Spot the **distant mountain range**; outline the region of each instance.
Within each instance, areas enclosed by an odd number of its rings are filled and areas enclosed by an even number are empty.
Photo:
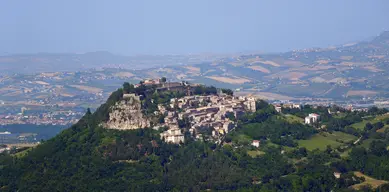
[[[236,54],[214,55],[210,54],[151,56],[146,55],[134,56],[121,56],[112,54],[108,52],[97,52],[81,54],[48,54],[18,55],[0,56],[0,72],[17,73],[34,73],[50,71],[69,71],[88,70],[92,68],[122,68],[134,74],[128,79],[133,81],[145,78],[157,78],[163,76],[173,80],[187,80],[195,82],[236,89],[241,92],[254,94],[271,99],[289,99],[305,97],[340,99],[358,97],[389,98],[389,32],[384,32],[380,35],[368,41],[366,41],[334,47],[305,49],[276,54]]]

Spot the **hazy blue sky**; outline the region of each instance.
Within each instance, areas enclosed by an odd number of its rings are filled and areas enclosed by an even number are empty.
[[[127,55],[134,54],[174,54],[208,52],[225,52],[258,51],[271,52],[318,46],[325,46],[365,39],[376,35],[385,30],[389,30],[389,0],[383,0],[223,0],[93,0],[65,0],[61,1],[47,0],[5,0],[0,2],[0,54],[9,53],[66,52],[82,52],[103,50]]]

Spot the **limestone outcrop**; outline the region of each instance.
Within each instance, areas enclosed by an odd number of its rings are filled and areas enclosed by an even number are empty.
[[[150,122],[146,116],[142,113],[142,109],[141,102],[138,96],[136,96],[133,94],[125,94],[122,100],[117,103],[111,108],[111,112],[109,114],[109,119],[106,124],[106,128],[112,129],[127,130],[143,128],[150,127]]]

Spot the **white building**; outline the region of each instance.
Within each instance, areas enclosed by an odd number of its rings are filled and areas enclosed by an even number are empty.
[[[305,117],[305,124],[312,124],[318,122],[320,119],[320,115],[314,113],[310,113],[312,114],[309,114],[309,116]]]
[[[182,142],[183,144],[184,140],[184,136],[179,128],[172,128],[174,129],[170,129],[160,134],[161,138],[161,139],[165,139],[165,142],[178,144]]]
[[[299,104],[293,104],[292,107],[297,109],[301,109],[301,105]]]
[[[260,145],[260,141],[258,140],[253,140],[252,142],[252,146],[257,147],[261,146]]]
[[[282,108],[281,105],[274,105],[275,109],[278,113],[281,113],[282,112]]]

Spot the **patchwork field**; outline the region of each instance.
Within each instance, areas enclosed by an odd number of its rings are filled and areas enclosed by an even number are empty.
[[[261,61],[259,62],[267,65],[270,65],[276,67],[280,67],[280,64],[277,63],[273,61]]]
[[[297,80],[307,75],[307,74],[300,72],[283,72],[281,73],[280,73],[269,76],[271,78],[290,79],[288,80]]]
[[[267,69],[261,66],[249,66],[248,68],[258,71],[265,73],[270,73],[270,70]]]
[[[361,96],[372,95],[376,95],[377,93],[378,92],[367,90],[350,90],[349,92],[348,90],[347,96]]]
[[[42,81],[35,81],[36,84],[43,85],[49,85],[49,83]]]
[[[232,84],[241,84],[249,82],[252,82],[248,79],[242,78],[231,78],[227,77],[213,76],[208,76],[207,78],[215,80],[221,82]]]
[[[325,150],[328,145],[329,145],[333,148],[335,148],[344,145],[341,141],[345,143],[348,142],[353,141],[357,139],[355,136],[341,132],[333,132],[332,134],[328,133],[320,133],[313,136],[308,140],[299,140],[298,143],[300,147],[304,147],[309,150],[319,149],[320,150]]]
[[[275,93],[267,92],[256,92],[258,93],[254,93],[253,95],[259,98],[263,99],[267,99],[282,100],[292,100],[295,98]]]
[[[200,68],[197,67],[187,66],[185,68],[192,72],[199,73],[200,72]]]
[[[90,93],[98,93],[102,91],[102,89],[94,87],[87,86],[81,85],[69,85],[69,86],[80,90],[89,92]]]
[[[117,72],[119,73],[115,73],[114,76],[118,77],[127,78],[135,76],[133,73],[127,72]]]
[[[349,60],[353,59],[353,56],[341,56],[340,59],[345,60]]]
[[[363,67],[363,68],[368,70],[372,72],[381,72],[385,70],[380,69],[375,66],[367,66]]]
[[[388,181],[382,180],[378,180],[368,176],[360,172],[356,171],[355,173],[354,171],[354,175],[358,177],[364,177],[365,179],[366,180],[362,183],[351,186],[353,189],[358,190],[362,188],[364,186],[369,185],[374,189],[375,189],[384,184],[389,183]]]

